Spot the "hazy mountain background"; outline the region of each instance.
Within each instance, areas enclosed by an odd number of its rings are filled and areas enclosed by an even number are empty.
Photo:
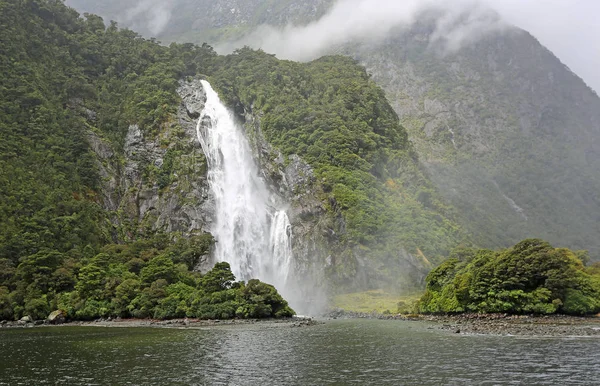
[[[95,12],[167,42],[176,41],[207,42],[224,51],[246,44],[292,59],[308,59],[330,52],[347,54],[357,59],[386,91],[387,96],[399,116],[437,188],[458,210],[461,224],[470,231],[478,244],[489,247],[507,246],[525,237],[542,237],[558,245],[591,250],[593,257],[600,253],[599,223],[600,217],[600,100],[594,91],[528,32],[512,26],[483,3],[455,2],[452,7],[440,6],[441,2],[379,2],[381,7],[359,0],[336,3],[325,0],[299,1],[189,1],[105,1],[100,4],[84,0],[72,0],[67,3],[81,10]]]

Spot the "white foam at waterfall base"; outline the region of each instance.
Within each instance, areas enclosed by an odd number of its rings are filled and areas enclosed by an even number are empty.
[[[217,94],[208,82],[202,81],[207,98],[205,106],[197,125],[197,135],[208,162],[208,180],[215,204],[215,218],[210,231],[215,238],[214,260],[229,262],[233,272],[239,280],[259,279],[275,286],[285,297],[288,292],[287,284],[293,260],[291,226],[285,210],[275,210],[269,205],[273,200],[265,183],[259,176],[259,171],[253,158],[250,146],[243,132],[235,120],[233,115],[220,100]]]

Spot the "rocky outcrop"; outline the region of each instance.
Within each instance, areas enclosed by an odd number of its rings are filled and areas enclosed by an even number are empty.
[[[277,200],[273,205],[281,207],[286,206],[292,228],[293,251],[295,262],[294,277],[303,283],[298,282],[298,289],[304,291],[311,288],[316,292],[304,294],[308,298],[317,298],[317,293],[323,290],[326,270],[330,256],[335,245],[331,238],[334,226],[320,198],[323,194],[321,186],[318,182],[312,167],[295,154],[285,157],[268,143],[262,133],[260,125],[260,117],[252,113],[251,108],[246,108],[243,118],[245,131],[265,181]],[[313,282],[307,286],[309,280]]]
[[[29,316],[23,316],[22,318],[18,320],[17,325],[22,326],[28,325],[33,323],[33,319]]]
[[[214,204],[206,178],[207,166],[197,134],[197,125],[206,101],[206,97],[199,78],[181,80],[177,91],[181,98],[175,121],[164,125],[157,134],[149,134],[139,125],[131,125],[128,130],[122,151],[113,148],[111,143],[92,131],[88,132],[88,140],[96,158],[102,181],[100,200],[105,208],[111,212],[116,231],[114,237],[117,241],[132,239],[147,231],[176,232],[185,235],[208,231],[215,220]],[[295,276],[323,281],[323,273],[328,261],[332,244],[333,226],[320,199],[321,191],[312,168],[298,156],[292,155],[286,159],[264,139],[260,129],[260,118],[249,112],[241,117],[263,177],[273,195],[272,207],[286,207],[292,226],[294,256],[296,260]],[[204,265],[198,266],[201,270],[209,267],[210,262],[203,258]]]
[[[147,231],[175,232],[188,235],[208,229],[212,214],[206,179],[206,161],[196,136],[196,122],[203,108],[205,97],[199,80],[181,81],[178,91],[182,99],[174,121],[163,125],[158,134],[145,132],[144,128],[137,125],[131,125],[128,130],[122,151],[113,148],[111,144],[91,130],[88,134],[89,145],[97,157],[98,168],[102,177],[101,200],[103,206],[113,214],[112,218],[116,231],[115,239],[127,240]]]

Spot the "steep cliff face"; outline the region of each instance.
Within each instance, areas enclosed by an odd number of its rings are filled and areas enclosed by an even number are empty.
[[[538,236],[568,247],[590,249],[596,254],[600,247],[594,231],[600,217],[600,202],[596,193],[600,188],[600,98],[551,53],[526,32],[512,29],[487,37],[452,54],[440,55],[428,45],[430,30],[425,23],[408,31],[400,32],[378,45],[348,47],[347,52],[356,56],[386,90],[387,95],[408,131],[436,186],[459,211],[463,224],[481,245],[497,247],[516,242],[524,237]]]
[[[244,112],[243,125],[262,175],[272,193],[284,206],[288,206],[287,212],[292,226],[292,242],[294,258],[295,278],[300,278],[314,285],[325,287],[325,275],[328,259],[335,247],[334,232],[334,226],[320,198],[323,194],[322,187],[318,182],[313,168],[304,161],[297,155],[292,155],[286,160],[282,153],[274,148],[265,138],[261,130],[260,117],[254,114],[249,108]],[[310,288],[306,284],[295,283],[304,289]]]
[[[90,130],[88,140],[97,157],[101,178],[102,204],[110,213],[117,227],[114,237],[120,240],[132,240],[138,236],[157,231],[189,235],[207,230],[213,216],[206,178],[206,161],[196,137],[196,122],[204,106],[203,90],[198,80],[182,81],[178,90],[182,101],[172,121],[164,125],[157,135],[145,135],[138,125],[131,125],[127,133],[123,150],[117,153],[109,142]]]
[[[207,180],[207,163],[197,136],[197,124],[203,110],[206,97],[199,78],[182,79],[178,91],[181,101],[173,121],[163,126],[158,134],[145,135],[138,125],[130,125],[122,152],[115,151],[110,142],[90,130],[88,134],[88,141],[97,158],[97,164],[101,178],[101,202],[110,215],[114,225],[114,241],[127,241],[156,232],[175,233],[187,236],[210,231],[216,216],[214,202]],[[250,140],[255,158],[264,179],[279,205],[287,207],[292,227],[295,278],[303,278],[304,283],[297,283],[299,289],[310,297],[325,288],[325,274],[328,258],[334,245],[334,231],[320,198],[322,190],[316,179],[313,169],[297,155],[292,156],[284,163],[283,156],[267,142],[261,132],[260,119],[249,111],[239,118],[247,136]],[[200,260],[199,270],[209,270],[214,263],[208,255]]]

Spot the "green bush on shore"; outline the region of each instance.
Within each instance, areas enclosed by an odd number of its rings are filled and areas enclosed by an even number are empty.
[[[544,314],[560,313],[578,315],[584,315],[600,312],[600,276],[594,274],[593,267],[586,270],[582,261],[578,256],[585,256],[580,252],[574,252],[565,248],[554,248],[546,242],[538,239],[527,239],[508,249],[497,252],[488,250],[456,249],[449,258],[427,276],[427,288],[418,305],[419,311],[425,313],[457,313],[468,312],[489,313]]]
[[[200,256],[207,252],[212,240],[209,234],[171,242],[161,236],[127,245],[110,245],[103,248],[101,252],[91,257],[80,256],[77,260],[71,256],[75,251],[64,254],[53,251],[43,251],[23,259],[12,275],[6,275],[0,283],[0,320],[15,320],[27,315],[37,320],[44,319],[55,309],[63,310],[68,318],[74,320],[89,320],[107,317],[125,317],[168,319],[187,317],[205,319],[288,317],[295,314],[273,286],[252,279],[248,283],[236,282],[228,262],[221,262],[204,275],[194,271],[178,257],[194,254]]]

